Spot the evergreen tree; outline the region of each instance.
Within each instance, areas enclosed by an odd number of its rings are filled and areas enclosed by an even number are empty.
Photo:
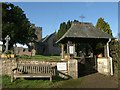
[[[118,33],[118,38],[120,41],[120,33]]]
[[[66,31],[66,23],[64,22],[60,24],[60,27],[58,31],[57,36],[58,39],[61,38]]]
[[[110,29],[110,25],[106,22],[103,20],[105,19],[100,17],[97,22],[96,24],[96,28],[98,28],[98,29],[103,31],[103,32],[107,33],[112,36],[112,30]],[[98,43],[96,46],[96,51],[94,52],[101,51],[99,52],[104,53],[102,52],[104,49],[104,44],[102,43]],[[97,54],[99,54],[98,52]]]
[[[67,27],[66,25],[67,29],[66,27],[67,31],[71,26],[72,22],[69,20],[67,23]]]
[[[111,31],[110,26],[106,21],[105,23],[104,18],[99,18],[97,22],[96,27],[97,28],[103,31],[104,32],[105,32],[112,36],[112,29]]]
[[[72,22],[80,22],[77,20],[72,21],[68,20],[67,23],[64,22],[60,24],[60,27],[57,33],[57,38],[60,39],[67,31],[68,29],[69,31],[70,26],[71,28]]]
[[[78,20],[74,20],[73,22],[80,22]]]

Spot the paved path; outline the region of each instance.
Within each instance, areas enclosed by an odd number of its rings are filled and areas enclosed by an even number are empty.
[[[83,77],[84,79],[82,83],[82,86],[80,87],[85,88],[118,88],[118,80],[117,80],[113,77],[108,76],[98,73],[93,73],[95,74],[91,74]]]

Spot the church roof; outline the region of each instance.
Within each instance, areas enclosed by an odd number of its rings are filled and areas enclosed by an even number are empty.
[[[58,43],[59,41],[60,43],[62,39],[63,40],[65,38],[98,38],[105,39],[114,38],[112,36],[96,28],[91,24],[93,23],[84,23],[86,22],[82,23],[78,22],[73,22],[70,28],[57,42]]]
[[[41,42],[47,42],[50,37],[55,34],[57,33],[55,32],[51,34],[46,36],[46,37],[41,40]]]

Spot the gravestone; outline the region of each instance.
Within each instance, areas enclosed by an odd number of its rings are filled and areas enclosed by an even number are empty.
[[[36,52],[36,50],[34,49],[32,49],[32,56],[35,56]]]
[[[19,52],[23,52],[24,49],[21,47],[17,47],[19,48]]]
[[[26,49],[25,47],[24,52],[29,52],[27,47]]]
[[[18,47],[15,45],[14,50],[14,54],[18,55],[19,51]]]
[[[6,43],[5,42],[6,47],[5,52],[9,51],[8,50],[8,47],[10,39],[9,35],[8,35],[5,37]]]
[[[70,59],[72,60],[68,60],[68,75],[75,79],[76,78],[78,78],[78,61],[74,59]]]

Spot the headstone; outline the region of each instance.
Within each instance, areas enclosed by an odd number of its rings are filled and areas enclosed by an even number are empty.
[[[19,52],[23,52],[24,49],[21,47],[17,47],[19,48]]]
[[[26,47],[24,52],[28,52],[28,47],[27,49]]]
[[[73,78],[78,78],[78,61],[74,59],[70,60],[68,60],[68,75],[72,77]]]
[[[32,49],[32,56],[35,56],[36,52],[36,50],[34,49]]]
[[[19,51],[17,46],[15,44],[14,50],[14,54],[17,54],[15,55],[19,54]]]
[[[6,47],[5,52],[8,51],[8,47],[10,39],[9,35],[8,35],[5,37],[6,43],[5,42]]]

